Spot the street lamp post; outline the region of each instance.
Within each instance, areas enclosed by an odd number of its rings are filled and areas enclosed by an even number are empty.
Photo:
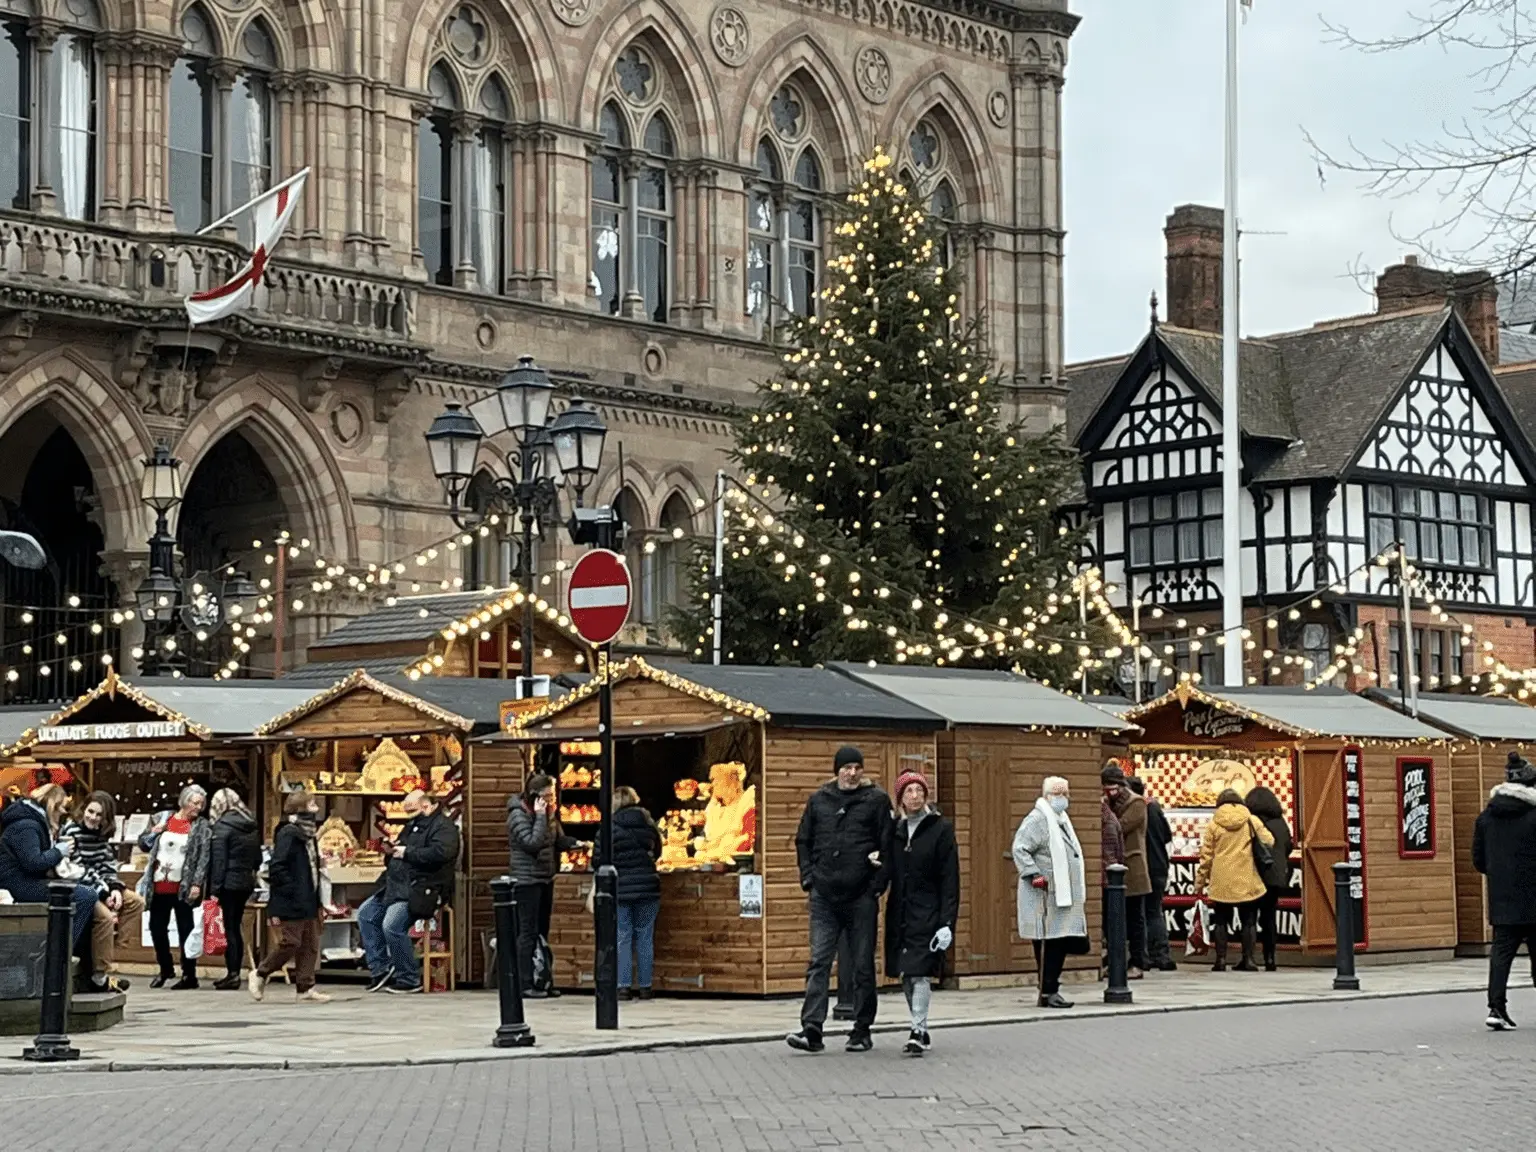
[[[581,508],[584,494],[596,476],[607,431],[598,412],[576,396],[561,415],[551,418],[554,383],[530,356],[523,356],[492,393],[466,408],[449,402],[425,434],[433,471],[445,490],[454,524],[467,531],[476,528],[491,509],[469,509],[463,499],[474,477],[481,442],[510,432],[514,442],[504,455],[512,478],[496,478],[491,485],[496,508],[516,515],[521,535],[517,579],[523,599],[519,696],[533,694],[535,608],[533,543],[556,521],[559,487],[571,488],[574,508],[570,528],[574,543],[591,543],[582,527],[596,514],[617,523],[610,510]]]
[[[182,501],[181,462],[171,455],[168,446],[161,442],[145,462],[140,499],[155,513],[155,527],[149,542],[149,572],[135,592],[136,607],[145,629],[140,668],[149,677],[180,668],[185,659],[176,656],[178,623],[191,630],[199,640],[249,610],[259,598],[259,591],[247,576],[230,568],[225,570],[217,591],[211,590],[212,580],[201,575],[192,579],[187,597],[178,582],[174,539],[169,530],[169,516]]]

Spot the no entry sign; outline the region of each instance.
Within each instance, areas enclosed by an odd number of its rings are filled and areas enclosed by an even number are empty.
[[[587,552],[579,559],[572,572],[567,593],[568,613],[575,627],[584,640],[595,646],[606,644],[616,637],[625,625],[630,611],[632,592],[630,575],[622,557],[611,550],[598,549]]]

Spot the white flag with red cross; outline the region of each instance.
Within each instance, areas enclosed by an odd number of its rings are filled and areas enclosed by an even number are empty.
[[[250,304],[256,286],[261,283],[272,253],[282,237],[302,191],[310,169],[305,168],[201,231],[206,232],[250,212],[253,222],[254,245],[250,257],[237,274],[225,284],[190,295],[184,301],[190,323],[194,325],[212,322],[245,308]]]

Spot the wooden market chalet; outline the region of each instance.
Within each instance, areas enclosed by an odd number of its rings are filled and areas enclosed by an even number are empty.
[[[1514,669],[1536,665],[1531,623],[1536,617],[1536,567],[1532,554],[1531,484],[1536,477],[1536,364],[1500,365],[1496,285],[1485,273],[1439,273],[1409,259],[1378,277],[1376,312],[1273,336],[1243,339],[1241,347],[1242,591],[1249,622],[1288,609],[1250,655],[1247,673],[1259,683],[1302,681],[1301,656],[1321,670],[1357,627],[1367,631],[1358,660],[1386,688],[1399,684],[1398,576],[1370,562],[1400,540],[1425,583],[1415,591],[1413,650],[1421,688],[1449,687],[1476,676],[1490,653]],[[1217,682],[1221,650],[1208,640],[1193,652],[1187,641],[1201,625],[1218,632],[1223,588],[1221,466],[1221,212],[1187,205],[1170,215],[1167,226],[1167,323],[1158,322],[1155,298],[1151,328],[1134,353],[1071,368],[1067,432],[1084,457],[1081,515],[1092,524],[1092,553],[1122,612],[1140,599],[1142,632],[1157,656],[1174,644],[1174,669]],[[1298,656],[1277,675],[1262,649]],[[1425,610],[1427,590],[1455,620],[1450,625]],[[1143,669],[1143,698],[1169,687]]]

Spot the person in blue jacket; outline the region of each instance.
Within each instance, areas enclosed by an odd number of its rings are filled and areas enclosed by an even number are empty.
[[[13,801],[0,811],[0,888],[8,891],[16,902],[47,903],[49,880],[55,878],[60,865],[74,854],[75,843],[69,838],[56,838],[69,802],[68,793],[58,784],[47,784],[33,791],[28,798]],[[73,896],[73,941],[76,946],[90,924],[98,895],[92,886],[76,883]]]

